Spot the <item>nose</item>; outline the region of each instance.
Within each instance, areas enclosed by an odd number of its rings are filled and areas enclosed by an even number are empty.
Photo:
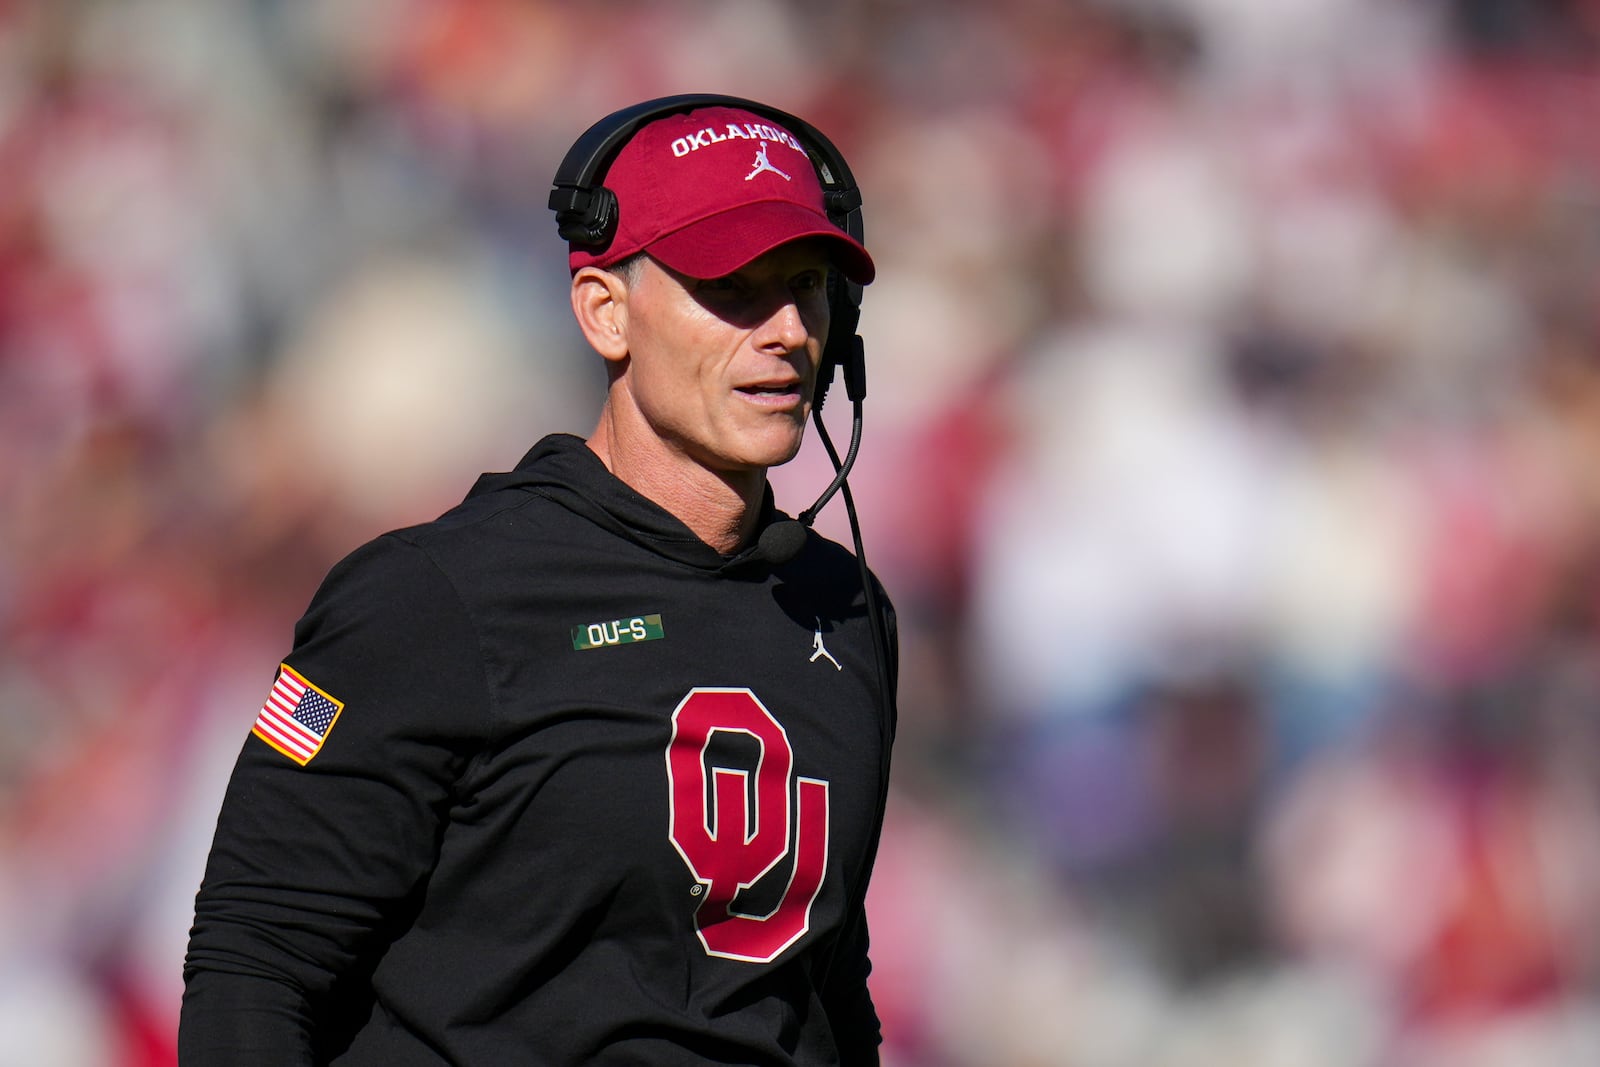
[[[796,351],[804,347],[812,335],[796,302],[792,298],[777,304],[762,325],[758,341],[761,348],[777,350],[781,349],[783,353]]]

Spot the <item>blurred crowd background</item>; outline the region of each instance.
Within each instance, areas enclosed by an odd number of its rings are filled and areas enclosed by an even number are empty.
[[[878,277],[863,307],[870,383],[856,489],[869,554],[901,611],[903,662],[895,791],[870,907],[888,1067],[1579,1067],[1600,1062],[1600,10],[1597,0],[616,0],[0,0],[0,1066],[170,1065],[183,949],[221,789],[306,600],[333,561],[381,530],[430,518],[547,431],[588,432],[604,379],[569,318],[564,257],[544,202],[557,161],[583,127],[615,107],[674,91],[736,92],[803,114],[837,141],[861,182]],[[830,474],[815,444],[773,477],[781,507],[800,511]],[[848,537],[837,501],[818,525]]]

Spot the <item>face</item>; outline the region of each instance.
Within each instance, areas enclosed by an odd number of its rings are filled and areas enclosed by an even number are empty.
[[[704,467],[721,472],[760,470],[789,461],[799,449],[810,409],[820,356],[830,322],[826,288],[828,265],[823,247],[804,240],[774,250],[728,276],[714,279],[692,279],[646,257],[628,286],[625,326],[628,350],[626,389],[660,445]]]

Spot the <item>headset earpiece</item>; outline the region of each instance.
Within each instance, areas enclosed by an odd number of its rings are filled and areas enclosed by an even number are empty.
[[[603,248],[609,243],[615,231],[617,222],[617,198],[611,190],[602,185],[591,190],[552,190],[549,207],[555,211],[559,235],[568,242],[586,248]]]

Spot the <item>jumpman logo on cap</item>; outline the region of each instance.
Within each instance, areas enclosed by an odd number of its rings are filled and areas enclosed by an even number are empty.
[[[790,176],[780,170],[770,163],[767,156],[767,144],[764,140],[759,147],[754,164],[754,168],[745,178],[746,182],[751,180],[764,171],[768,171],[778,175],[787,181],[791,180]]]

